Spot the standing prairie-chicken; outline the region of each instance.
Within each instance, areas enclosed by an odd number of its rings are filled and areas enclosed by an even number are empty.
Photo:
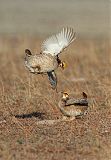
[[[59,66],[63,68],[64,70],[65,64],[65,63],[60,60],[58,55],[66,48],[75,40],[75,33],[72,28],[71,28],[65,27],[67,28],[64,28],[58,33],[54,35],[53,35],[44,41],[42,45],[40,54],[32,55],[31,51],[28,49],[25,50],[26,55],[25,58],[25,65],[29,70],[31,73],[38,74],[47,73],[50,83],[51,84],[53,89],[55,89],[57,85],[57,78],[55,72],[55,68],[56,70]]]
[[[69,96],[67,92],[64,92],[62,95],[62,97],[59,102],[58,105],[59,108],[63,115],[64,115],[65,119],[69,119],[72,120],[79,116],[84,115],[84,114],[88,107],[87,94],[83,92],[83,94],[82,92],[83,98],[79,99],[71,98],[69,98]]]

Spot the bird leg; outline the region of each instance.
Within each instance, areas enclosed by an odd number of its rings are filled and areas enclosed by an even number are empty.
[[[30,69],[31,73],[37,74],[36,73],[38,74],[41,73],[41,68],[38,64],[37,66],[34,66]]]
[[[39,73],[41,71],[41,67],[39,65],[35,67],[35,72],[37,70]]]

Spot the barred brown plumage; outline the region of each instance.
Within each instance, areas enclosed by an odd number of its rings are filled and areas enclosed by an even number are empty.
[[[68,93],[66,92],[65,91],[62,95],[62,97],[59,102],[58,105],[59,108],[62,113],[65,117],[65,119],[70,120],[72,120],[79,116],[85,115],[84,114],[88,107],[88,102],[86,98],[85,96],[84,98],[84,95],[87,96],[87,94],[83,92],[83,98],[81,99],[70,99]]]
[[[58,55],[66,48],[68,47],[70,43],[72,43],[75,39],[75,33],[72,28],[65,27],[67,28],[63,28],[60,33],[54,35],[45,40],[42,45],[42,52],[41,50],[40,54],[32,55],[31,51],[28,49],[25,50],[26,55],[25,58],[25,65],[31,73],[38,74],[47,73],[47,74],[49,78],[50,83],[53,89],[56,89],[57,84],[57,80],[56,76],[55,71],[58,67],[59,66],[64,69],[65,65],[65,63],[60,60]]]

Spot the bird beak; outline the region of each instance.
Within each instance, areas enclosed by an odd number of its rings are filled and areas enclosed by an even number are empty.
[[[63,70],[67,67],[67,66],[65,62],[61,62],[59,65]]]

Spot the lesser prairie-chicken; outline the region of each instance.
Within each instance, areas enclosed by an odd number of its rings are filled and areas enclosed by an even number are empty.
[[[75,33],[73,29],[71,28],[65,27],[67,28],[64,28],[58,33],[54,35],[53,35],[44,41],[43,42],[41,49],[41,52],[39,54],[33,55],[29,49],[26,49],[25,52],[26,53],[25,60],[25,65],[31,73],[38,74],[40,74],[47,73],[50,83],[53,89],[55,89],[57,85],[57,78],[55,72],[55,71],[59,66],[63,68],[65,67],[65,63],[60,60],[59,58],[59,54],[66,48],[74,41],[76,37],[75,38]]]

